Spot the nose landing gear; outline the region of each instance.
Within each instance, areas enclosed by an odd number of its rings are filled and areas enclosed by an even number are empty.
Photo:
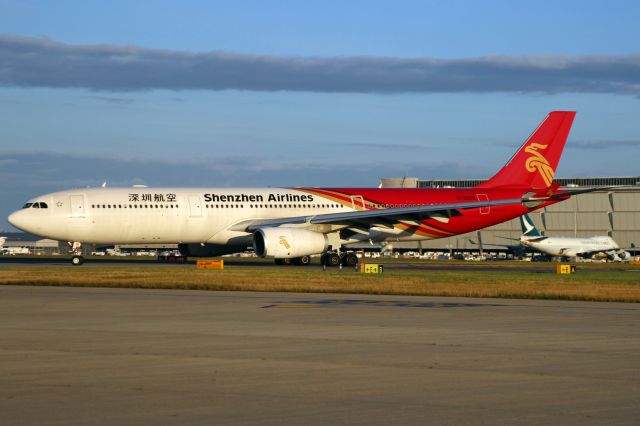
[[[70,251],[72,254],[71,260],[71,264],[74,266],[79,266],[83,264],[84,262],[84,258],[81,253],[82,253],[81,244],[80,242],[68,242],[68,243],[71,247]]]

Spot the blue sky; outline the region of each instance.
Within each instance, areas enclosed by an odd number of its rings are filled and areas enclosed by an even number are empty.
[[[0,194],[0,229],[11,229],[4,218],[33,195],[73,187],[96,186],[107,180],[112,187],[136,184],[185,186],[376,186],[378,177],[405,175],[427,178],[487,178],[503,164],[549,110],[568,109],[579,111],[558,174],[562,176],[607,175],[639,175],[640,135],[640,100],[639,3],[630,1],[586,2],[341,1],[305,2],[292,6],[290,2],[187,2],[49,1],[0,0]]]

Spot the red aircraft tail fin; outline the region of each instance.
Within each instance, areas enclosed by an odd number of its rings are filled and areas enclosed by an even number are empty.
[[[556,111],[550,113],[503,168],[497,174],[487,181],[477,186],[478,188],[511,187],[523,187],[535,189],[544,189],[550,187],[575,115],[575,111]]]

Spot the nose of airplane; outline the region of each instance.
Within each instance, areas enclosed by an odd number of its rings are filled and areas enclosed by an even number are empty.
[[[16,228],[28,232],[26,228],[26,219],[24,213],[24,212],[19,210],[9,215],[8,220],[9,223]]]

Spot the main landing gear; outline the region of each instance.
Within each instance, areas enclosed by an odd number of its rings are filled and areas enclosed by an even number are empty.
[[[355,267],[358,262],[358,258],[354,252],[344,252],[340,253],[332,252],[326,252],[321,257],[321,263],[323,266],[332,267],[340,266],[349,267]]]
[[[343,252],[339,253],[333,251],[324,253],[321,257],[321,265],[328,267],[354,267],[358,262],[358,258],[354,252]]]
[[[345,252],[339,253],[331,251],[333,252],[327,252],[322,254],[320,260],[321,265],[328,267],[336,267],[340,266],[349,267],[355,267],[358,262],[358,258],[354,252]],[[299,257],[290,259],[276,258],[274,260],[277,265],[296,265],[305,266],[310,265],[312,260],[310,256]]]

